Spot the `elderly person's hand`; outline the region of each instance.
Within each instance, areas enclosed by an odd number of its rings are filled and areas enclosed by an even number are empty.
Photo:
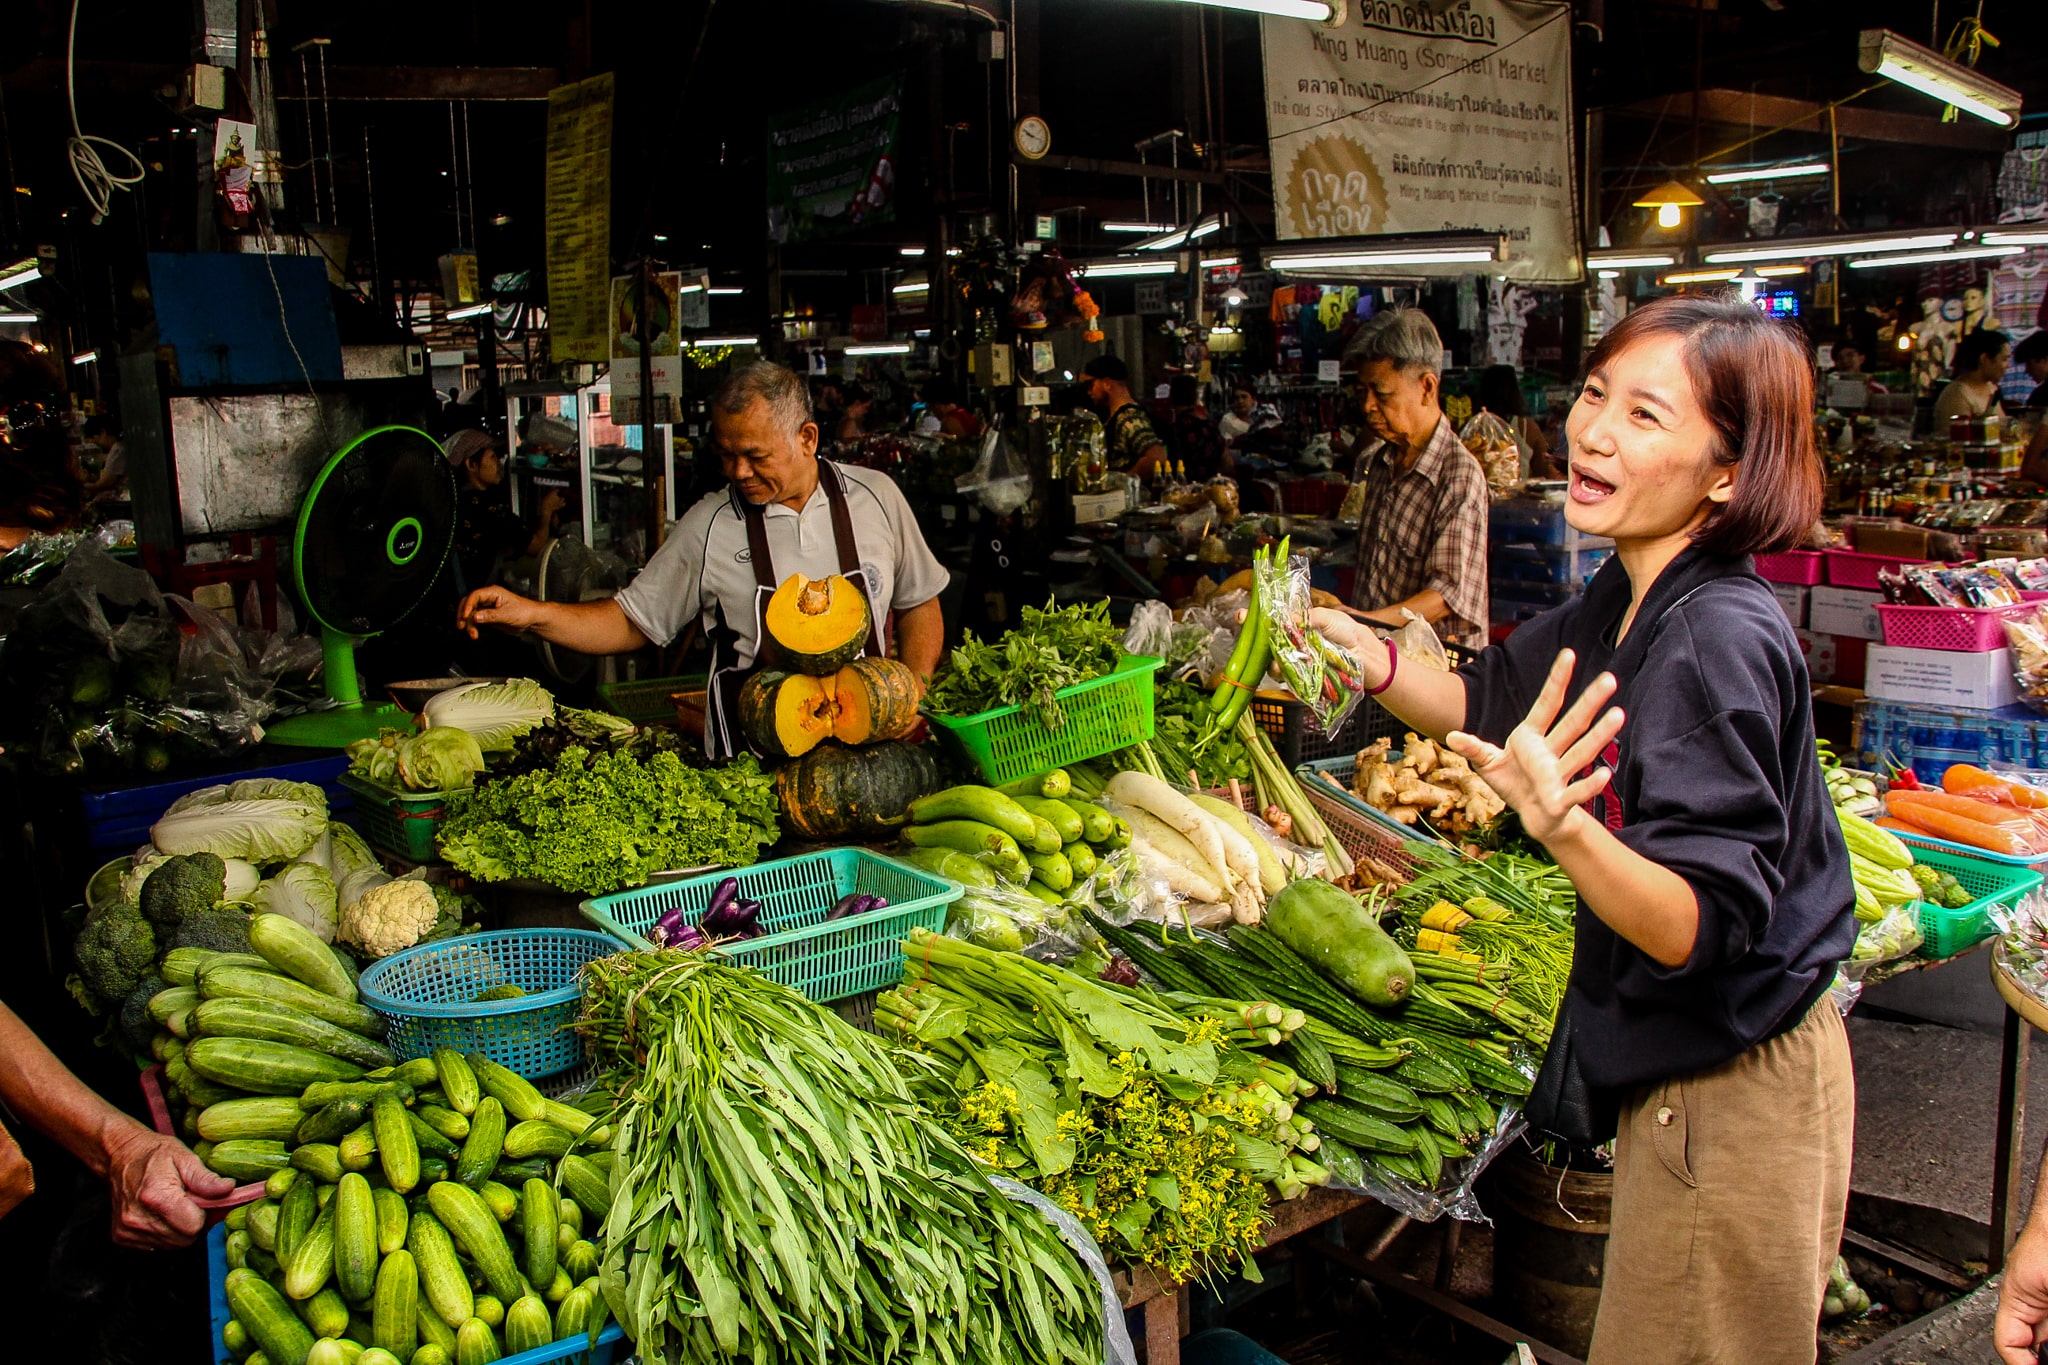
[[[205,1229],[205,1211],[194,1199],[220,1199],[234,1191],[234,1181],[210,1171],[184,1143],[130,1121],[115,1126],[104,1142],[106,1170],[112,1201],[111,1238],[116,1244],[141,1249],[162,1249],[187,1245]]]

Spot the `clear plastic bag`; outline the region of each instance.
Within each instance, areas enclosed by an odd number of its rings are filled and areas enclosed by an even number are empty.
[[[1307,622],[1312,603],[1308,559],[1291,555],[1285,564],[1257,562],[1254,567],[1258,603],[1270,633],[1274,663],[1290,690],[1316,717],[1326,734],[1335,734],[1363,697],[1363,668],[1350,652],[1327,640]]]
[[[1070,903],[1055,907],[1024,891],[1001,886],[992,888],[970,887],[948,907],[944,932],[949,936],[995,951],[1016,953],[1039,961],[1067,963],[1087,953],[1100,951],[1101,939],[1073,905],[1074,892],[1068,893]]]
[[[1441,639],[1428,622],[1407,608],[1402,608],[1405,624],[1389,635],[1402,661],[1441,672],[1450,672],[1453,665]]]
[[[1006,441],[999,421],[992,421],[981,439],[980,451],[975,466],[955,480],[956,492],[974,495],[985,509],[998,516],[1007,516],[1022,508],[1032,495],[1032,480],[1028,460]]]
[[[1087,1266],[1096,1280],[1102,1296],[1104,1337],[1104,1365],[1137,1365],[1134,1347],[1126,1329],[1122,1301],[1100,1249],[1082,1224],[1043,1195],[1017,1182],[992,1174],[988,1178],[997,1191],[1016,1202],[1028,1204],[1039,1211]]]
[[[1919,949],[1924,941],[1915,908],[1918,901],[1909,906],[1892,906],[1875,922],[1859,924],[1859,931],[1850,959],[1842,965],[1841,971],[1849,980],[1860,983],[1871,970],[1883,964],[1908,957]]]
[[[1358,1192],[1418,1222],[1432,1222],[1441,1217],[1491,1225],[1473,1189],[1482,1173],[1527,1128],[1519,1108],[1508,1106],[1500,1108],[1493,1132],[1475,1154],[1453,1161],[1445,1161],[1437,1189],[1430,1189],[1378,1166],[1364,1153],[1363,1179],[1355,1181],[1333,1175],[1328,1187]]]
[[[1469,419],[1459,433],[1461,441],[1478,460],[1485,474],[1490,492],[1496,497],[1506,496],[1521,484],[1523,476],[1521,447],[1507,421],[1483,408]]]
[[[1172,610],[1164,601],[1148,600],[1138,604],[1133,610],[1122,643],[1126,654],[1159,657],[1168,657],[1175,623]]]
[[[2011,649],[2015,678],[2022,701],[2035,711],[2048,715],[2048,616],[2038,610],[2005,619],[2003,624]]]

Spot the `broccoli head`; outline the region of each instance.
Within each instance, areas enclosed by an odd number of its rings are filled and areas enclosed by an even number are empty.
[[[91,914],[74,942],[74,953],[82,980],[97,996],[111,1004],[122,1002],[152,968],[156,959],[156,936],[149,922],[131,907],[118,903]]]
[[[253,951],[249,937],[250,915],[236,907],[224,905],[196,910],[178,922],[170,940],[170,948],[200,948],[229,953],[249,953]]]
[[[139,901],[142,915],[159,929],[171,929],[189,914],[212,907],[220,901],[226,888],[226,865],[218,855],[202,851],[169,858],[152,871],[142,886]]]
[[[156,1026],[148,1010],[148,1003],[155,994],[167,988],[168,983],[153,970],[143,977],[122,1003],[117,1020],[118,1037],[134,1052],[145,1055],[149,1053]]]

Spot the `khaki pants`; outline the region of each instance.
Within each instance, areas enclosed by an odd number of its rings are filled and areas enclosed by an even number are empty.
[[[1816,1330],[1828,1272],[1839,1249],[1849,1184],[1854,1122],[1854,1079],[1845,1028],[1834,1001],[1823,997],[1796,1027],[1711,1070],[1647,1087],[1628,1096],[1619,1117],[1611,1230],[1589,1365],[1811,1365],[1816,1356]]]

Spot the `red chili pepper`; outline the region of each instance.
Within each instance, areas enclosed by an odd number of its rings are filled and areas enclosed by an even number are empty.
[[[1915,773],[1909,768],[1902,768],[1895,771],[1891,776],[1888,783],[1888,790],[1921,790],[1922,786]]]

